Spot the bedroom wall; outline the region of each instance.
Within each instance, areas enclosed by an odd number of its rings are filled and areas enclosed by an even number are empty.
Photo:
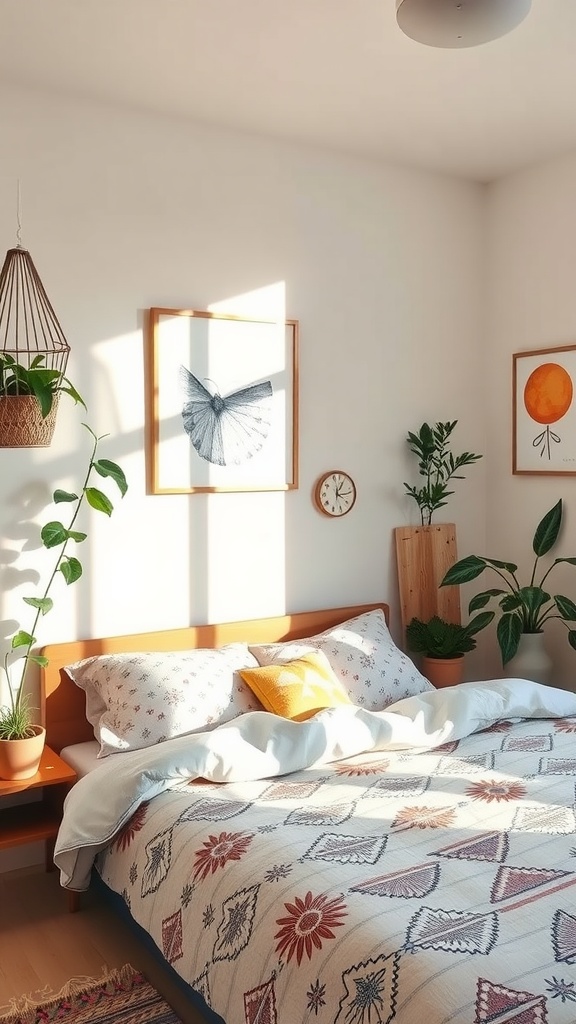
[[[36,568],[53,564],[37,546],[37,525],[54,516],[45,499],[55,487],[77,488],[90,450],[82,419],[105,437],[100,454],[123,465],[130,488],[110,519],[91,511],[84,518],[89,537],[79,552],[86,576],[74,587],[57,586],[54,610],[39,624],[39,643],[251,617],[385,599],[394,607],[392,626],[398,638],[396,567],[392,533],[394,526],[418,521],[416,506],[403,495],[403,480],[416,480],[416,466],[405,445],[405,434],[425,420],[458,419],[457,450],[486,451],[484,398],[478,383],[483,374],[484,245],[483,188],[455,179],[113,107],[4,87],[0,93],[0,229],[5,251],[16,243],[16,180],[22,184],[22,243],[29,249],[72,348],[68,373],[88,402],[88,416],[63,399],[51,448],[0,452],[0,619],[5,637],[29,621],[22,600],[36,580]],[[146,493],[143,316],[155,304],[300,320],[300,488],[292,492],[154,496]],[[462,549],[485,538],[485,459],[457,487],[446,518],[456,522]],[[318,475],[334,466],[349,471],[359,487],[357,505],[343,521],[328,520],[313,508],[312,491]]]
[[[459,419],[458,440],[463,448],[484,452],[484,404],[476,383],[482,372],[483,235],[482,188],[453,179],[139,113],[21,91],[0,93],[0,229],[7,249],[16,242],[16,178],[21,180],[23,235],[72,347],[68,373],[89,402],[88,420],[98,433],[108,433],[101,453],[123,464],[131,490],[110,519],[91,513],[85,548],[86,580],[58,596],[55,609],[42,625],[42,640],[144,630],[387,598],[395,603],[395,567],[392,556],[392,527],[418,518],[403,492],[402,481],[415,475],[403,438],[425,419]],[[152,304],[294,317],[300,321],[300,488],[293,492],[155,496],[145,494],[143,314]],[[1,452],[0,523],[4,540],[3,618],[20,615],[18,573],[27,562],[29,541],[29,513],[42,503],[42,484],[72,486],[84,468],[88,447],[81,424],[85,414],[63,399],[54,441],[50,449]],[[317,475],[335,465],[351,472],[360,492],[355,510],[341,522],[330,521],[314,509],[310,495]],[[484,534],[484,462],[460,484],[450,509],[465,543]]]
[[[562,497],[564,512],[562,534],[550,557],[576,556],[576,475],[512,475],[511,425],[512,421],[512,353],[576,344],[576,290],[574,286],[574,268],[576,264],[576,153],[509,176],[491,185],[487,192],[487,247],[488,295],[486,345],[486,382],[490,400],[487,412],[487,528],[491,551],[481,551],[475,542],[472,552],[518,563],[526,584],[533,563],[532,540],[538,521]],[[555,682],[576,690],[576,652],[567,644],[565,627],[559,622],[549,622],[545,631],[546,645],[555,662]],[[552,593],[562,593],[576,601],[576,568],[562,565],[546,581]],[[494,668],[498,665],[495,637],[485,655]],[[486,587],[499,585],[496,579],[485,574],[481,579]],[[544,569],[550,564],[551,558],[545,558]]]

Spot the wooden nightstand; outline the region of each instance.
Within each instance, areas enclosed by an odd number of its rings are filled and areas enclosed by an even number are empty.
[[[77,780],[76,772],[49,747],[45,745],[38,772],[30,778],[16,782],[10,782],[0,779],[0,849],[6,849],[19,845],[41,840],[45,840],[45,860],[46,870],[54,870],[53,855],[55,839],[61,822],[63,802],[67,792]],[[37,788],[43,792],[41,800],[4,808],[1,804],[5,798]]]

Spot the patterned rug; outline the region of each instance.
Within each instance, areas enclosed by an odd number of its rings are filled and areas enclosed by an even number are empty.
[[[83,1024],[181,1024],[179,1019],[167,1003],[139,972],[129,965],[125,966],[97,980],[85,980],[72,982],[59,993],[40,1003],[36,1003],[25,997],[16,1001],[8,1014],[0,1017],[0,1024]]]

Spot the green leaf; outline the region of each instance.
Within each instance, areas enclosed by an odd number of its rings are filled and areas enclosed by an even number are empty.
[[[58,568],[64,577],[65,581],[69,585],[77,581],[81,577],[83,569],[79,560],[73,557],[71,557],[62,559]]]
[[[555,506],[549,510],[537,526],[533,541],[533,550],[537,557],[540,557],[548,552],[557,540],[562,520],[562,499],[559,499]]]
[[[113,510],[113,506],[110,500],[103,492],[96,488],[92,487],[87,487],[84,492],[87,500],[91,507],[96,510],[101,511],[110,516]]]
[[[122,496],[124,496],[128,487],[125,475],[121,468],[115,462],[105,459],[94,461],[93,466],[97,473],[103,477],[111,477],[116,483],[120,491]]]
[[[27,598],[23,598],[24,602],[40,611],[42,615],[46,615],[53,607],[53,602],[49,597],[39,598]]]
[[[474,635],[486,627],[493,620],[495,612],[491,611],[487,611],[479,614],[469,621],[466,627],[466,630],[469,635]]]
[[[28,660],[31,661],[40,666],[43,667],[47,666],[49,664],[49,660],[46,656],[40,655],[31,654],[28,656]]]
[[[522,631],[522,622],[518,615],[512,613],[502,615],[497,625],[497,638],[501,653],[503,666],[504,666],[513,658],[517,651]]]
[[[74,493],[65,491],[60,489],[56,489],[53,494],[53,499],[54,503],[71,502],[78,500],[78,495]]]
[[[507,572],[512,575],[518,570],[518,566],[516,564],[488,558],[486,558],[486,562],[491,566],[497,569],[501,569]]]
[[[41,538],[43,543],[46,548],[52,548],[64,544],[69,537],[69,532],[59,521],[52,521],[44,525],[41,531]]]
[[[561,595],[554,595],[553,599],[562,618],[568,621],[576,621],[576,604],[568,598]]]
[[[576,631],[572,630],[568,632],[568,640],[571,647],[576,650]]]
[[[69,538],[75,542],[79,543],[83,541],[87,538],[87,534],[83,532],[69,530],[67,533]]]
[[[76,404],[81,404],[87,412],[87,407],[85,401],[72,384],[67,377],[61,379],[66,383],[67,387],[62,385],[58,389],[70,395],[73,399]]]
[[[499,589],[491,589],[477,595],[470,600],[468,608],[469,613],[483,608],[489,601],[493,597],[507,594],[507,591]]]
[[[473,555],[471,555],[455,563],[447,572],[441,582],[439,586],[456,585],[472,581],[482,573],[486,567],[486,560]]]
[[[19,630],[12,638],[11,643],[11,648],[14,650],[21,647],[26,647],[36,642],[35,637],[23,630]]]

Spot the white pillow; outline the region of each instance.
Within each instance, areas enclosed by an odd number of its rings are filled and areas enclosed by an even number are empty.
[[[238,674],[239,669],[259,667],[245,643],[233,643],[217,649],[199,649],[176,652],[145,652],[94,656],[67,666],[66,671],[77,685],[86,692],[86,716],[94,728],[94,735],[100,743],[99,758],[117,752],[146,747],[183,734],[207,730],[237,717],[247,711],[262,710],[262,706]]]
[[[292,661],[313,650],[322,651],[327,658],[334,673],[344,687],[353,703],[371,711],[382,710],[395,701],[435,689],[408,658],[395,644],[388,629],[382,609],[375,609],[355,617],[310,638],[271,644],[249,645],[249,649],[261,666]]]

